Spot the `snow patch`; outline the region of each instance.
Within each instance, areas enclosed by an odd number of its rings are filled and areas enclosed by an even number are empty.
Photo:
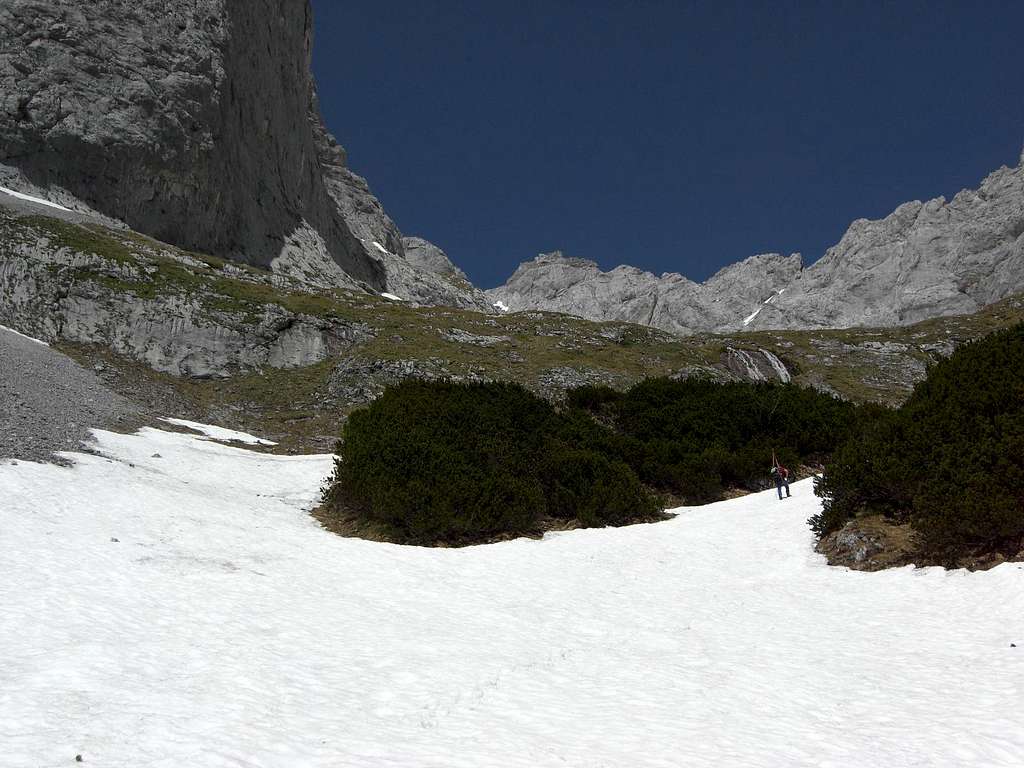
[[[74,212],[66,207],[39,197],[20,192],[1,186],[0,187],[0,192],[22,200],[46,206],[67,212]]]
[[[761,303],[764,305],[772,304],[786,289],[782,288],[770,296]],[[764,306],[760,307],[742,321],[743,326],[749,325],[758,315]]]
[[[396,295],[386,292],[379,294],[384,298],[394,301],[405,301],[404,299]]]
[[[217,426],[209,425],[178,418],[161,418],[160,420],[170,424],[184,427],[201,433],[210,438],[217,440],[242,442],[246,444],[272,446],[277,443],[242,432]]]
[[[6,326],[0,325],[0,330],[5,331],[35,343],[45,346],[49,346],[50,345],[46,342],[35,338],[22,333]]]
[[[376,241],[372,241],[372,246],[376,247],[380,251],[385,254],[390,255],[394,255],[378,242]]]
[[[500,300],[493,303],[492,306],[502,312],[506,313],[510,312],[510,308],[502,301]]]
[[[63,765],[80,753],[85,765],[303,768],[434,766],[544,768],[572,766],[802,768],[829,766],[1019,767],[1024,748],[1023,569],[1010,563],[978,573],[908,568],[866,574],[825,565],[805,520],[821,508],[809,480],[792,484],[793,498],[779,502],[775,490],[680,511],[673,520],[650,525],[576,531],[462,549],[427,549],[340,538],[321,529],[307,514],[334,462],[331,456],[275,456],[220,444],[192,435],[146,429],[134,436],[96,431],[98,454],[74,454],[71,468],[24,462],[0,466],[0,592],[0,669],[4,766]]]

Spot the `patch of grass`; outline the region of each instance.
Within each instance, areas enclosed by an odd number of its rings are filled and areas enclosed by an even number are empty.
[[[99,225],[87,224],[76,224],[52,217],[33,215],[18,219],[41,232],[56,245],[69,248],[77,252],[89,253],[123,264],[130,264],[136,262],[136,255],[124,243],[120,238],[113,235],[111,230]]]
[[[873,401],[896,405],[906,399],[911,381],[895,382],[875,356],[859,346],[866,341],[890,341],[908,345],[908,351],[891,357],[897,367],[902,362],[930,363],[935,357],[921,346],[956,339],[971,339],[1024,319],[1024,301],[1016,296],[970,316],[941,318],[902,328],[825,331],[768,331],[676,337],[659,330],[617,322],[597,323],[544,311],[494,315],[446,307],[417,307],[347,290],[284,289],[273,284],[267,271],[214,256],[183,250],[137,233],[92,225],[80,225],[44,216],[14,217],[0,211],[0,236],[5,243],[24,242],[45,234],[53,243],[98,256],[97,262],[76,269],[74,279],[88,281],[113,294],[128,294],[144,301],[177,294],[196,301],[210,323],[259,323],[271,303],[297,314],[369,326],[375,337],[347,353],[370,359],[423,361],[440,359],[453,374],[473,374],[535,386],[546,371],[559,368],[593,371],[621,388],[644,378],[670,375],[686,366],[718,366],[725,347],[764,348],[784,359],[799,385],[823,385],[855,402]],[[476,334],[510,336],[512,342],[489,347],[450,342],[441,334],[454,327]],[[833,345],[835,358],[829,360],[821,346]],[[182,255],[194,260],[192,266],[179,261]]]

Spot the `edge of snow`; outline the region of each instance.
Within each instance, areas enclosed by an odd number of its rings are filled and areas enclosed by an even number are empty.
[[[50,207],[67,212],[75,212],[68,208],[42,198],[13,190],[6,187],[0,186],[0,192],[22,200]]]
[[[257,437],[247,433],[211,425],[204,424],[183,419],[161,417],[160,420],[167,423],[188,428],[215,440],[235,441],[253,445],[275,446],[276,442]]]
[[[35,338],[22,333],[12,328],[0,324],[0,330],[8,332],[27,340],[41,345],[47,347],[51,346],[46,342]]]

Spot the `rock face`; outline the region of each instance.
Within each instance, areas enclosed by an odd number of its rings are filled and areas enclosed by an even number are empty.
[[[440,248],[420,238],[403,238],[403,255],[389,251],[377,241],[371,241],[371,247],[376,250],[386,270],[386,291],[414,304],[429,305],[445,305],[486,312],[490,310],[489,302],[483,292],[471,285],[462,272],[456,268]]]
[[[6,0],[0,8],[0,98],[0,184],[22,190],[46,190],[46,196],[81,210],[91,210],[170,244],[266,267],[313,284],[386,291],[420,282],[419,270],[405,262],[403,236],[363,180],[348,168],[346,154],[323,124],[311,72],[312,16],[309,0],[98,0],[94,2]],[[422,303],[481,304],[471,288],[437,280],[428,272],[417,292]]]
[[[567,257],[556,251],[522,264],[505,285],[486,292],[492,302],[502,302],[511,311],[535,309],[572,314],[598,321],[610,320],[632,322],[678,333],[737,329],[753,307],[774,296],[792,282],[803,268],[799,255],[783,256],[776,254],[758,255],[724,269],[701,285],[678,274],[669,273],[659,276],[625,265],[604,273],[593,261]]]
[[[17,167],[29,181],[41,187],[61,187],[98,211],[125,222],[134,229],[174,244],[269,267],[294,232],[307,228],[317,232],[326,252],[353,280],[377,288],[384,286],[383,268],[365,250],[335,198],[370,195],[345,174],[345,155],[322,126],[309,67],[312,40],[310,7],[305,0],[197,0],[188,3],[145,0],[129,5],[112,0],[94,2],[11,0],[0,9],[0,32],[11,54],[0,58],[0,82],[3,91],[0,130],[0,162]],[[366,199],[367,216],[382,213]]]
[[[783,362],[771,351],[760,348],[755,351],[731,348],[725,350],[721,357],[721,363],[729,371],[741,379],[756,382],[767,382],[788,383],[792,382],[792,376]]]
[[[1024,157],[1020,166],[998,170],[985,179],[977,191],[964,190],[947,203],[944,199],[906,203],[882,221],[855,220],[840,242],[813,266],[803,269],[799,256],[761,255],[725,268],[701,285],[674,273],[657,276],[625,265],[603,273],[594,262],[565,257],[557,251],[521,265],[505,285],[487,292],[492,302],[501,302],[511,310],[538,309],[573,314],[593,320],[626,320],[680,333],[907,325],[933,317],[970,313],[1024,289]]]
[[[343,352],[373,336],[365,324],[291,311],[275,303],[258,304],[258,310],[228,305],[209,294],[199,281],[188,292],[160,287],[158,261],[111,259],[88,252],[78,252],[53,240],[52,235],[16,221],[0,209],[0,324],[11,325],[38,338],[100,345],[120,354],[144,362],[157,371],[196,378],[221,378],[262,367],[289,368],[311,365]],[[152,275],[152,291],[126,287]],[[225,267],[224,277],[247,273],[229,263]],[[186,270],[202,265],[176,253]],[[97,280],[80,279],[90,269],[102,277]],[[253,285],[269,287],[264,281]]]
[[[797,328],[907,325],[933,317],[970,313],[1024,289],[1024,161],[1015,168],[1001,168],[987,177],[977,190],[963,190],[947,203],[944,198],[906,203],[880,221],[856,220],[837,245],[828,250],[823,258],[805,271],[783,295],[762,310],[750,325],[754,328]]]
[[[403,237],[404,254],[407,261],[418,269],[438,275],[452,281],[462,282],[468,285],[469,281],[465,273],[460,270],[439,247],[424,239],[417,237]]]

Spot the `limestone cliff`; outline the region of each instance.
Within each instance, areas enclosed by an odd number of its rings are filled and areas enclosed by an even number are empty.
[[[346,153],[322,123],[310,65],[313,37],[309,0],[95,0],[86,4],[72,0],[7,0],[0,8],[0,185],[39,192],[79,210],[90,210],[167,243],[260,266],[314,284],[386,291],[420,282],[417,270],[405,263],[403,237],[363,179],[348,169]],[[427,303],[476,303],[446,283],[436,296],[428,275],[418,297]]]

